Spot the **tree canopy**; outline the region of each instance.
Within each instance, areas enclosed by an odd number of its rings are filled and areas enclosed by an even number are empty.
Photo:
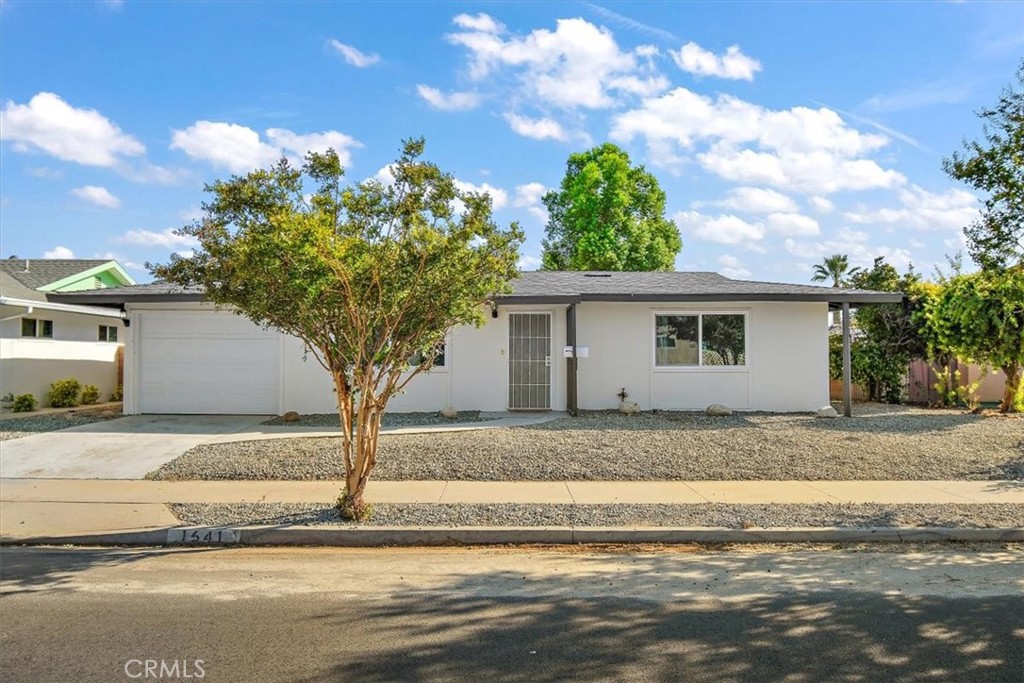
[[[848,255],[843,254],[834,254],[823,259],[822,263],[815,265],[813,271],[812,282],[825,282],[831,280],[833,288],[837,288],[846,285],[849,278],[859,272],[859,268],[850,268]]]
[[[978,112],[983,121],[982,139],[963,143],[963,150],[943,160],[943,169],[951,176],[987,194],[981,217],[965,229],[970,255],[984,269],[1001,269],[1024,263],[1024,60],[1016,73],[1016,89],[1012,84],[1004,90],[995,107]]]
[[[338,503],[344,516],[361,519],[368,513],[362,495],[376,459],[379,423],[388,401],[419,373],[428,371],[447,330],[456,325],[484,323],[483,304],[495,294],[507,291],[509,281],[517,275],[518,248],[524,236],[516,223],[503,230],[492,221],[490,196],[459,191],[450,175],[422,159],[424,140],[407,140],[393,169],[393,185],[371,180],[345,187],[339,158],[333,151],[309,155],[300,169],[282,159],[276,166],[210,184],[202,219],[176,232],[198,241],[194,256],[151,267],[155,276],[180,285],[201,285],[212,303],[228,307],[262,326],[275,328],[304,340],[310,354],[331,374],[337,396],[347,488]],[[416,353],[424,360],[413,368],[408,361]],[[312,182],[312,194],[307,194],[306,181]]]
[[[641,166],[633,167],[627,153],[614,144],[606,143],[586,151],[570,155],[565,175],[559,188],[546,194],[543,199],[549,215],[543,247],[542,266],[545,270],[584,270],[639,271],[671,270],[682,245],[677,225],[665,217],[665,195],[654,176]]]

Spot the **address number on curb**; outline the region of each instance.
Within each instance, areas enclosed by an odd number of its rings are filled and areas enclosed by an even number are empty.
[[[167,543],[172,544],[231,544],[240,542],[240,532],[236,529],[216,527],[187,527],[170,529],[168,533]]]

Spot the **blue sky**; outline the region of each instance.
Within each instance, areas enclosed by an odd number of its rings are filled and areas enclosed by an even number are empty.
[[[520,221],[527,233],[522,266],[536,267],[544,230],[543,191],[560,183],[568,153],[611,139],[657,175],[668,198],[667,214],[679,224],[684,244],[676,269],[711,270],[742,278],[804,282],[823,255],[845,251],[858,266],[881,254],[902,269],[910,262],[926,274],[962,246],[961,228],[977,213],[977,198],[942,174],[941,158],[981,132],[975,110],[993,103],[1024,55],[1024,3],[769,3],[414,3],[254,3],[36,2],[0,0],[0,255],[118,258],[141,282],[149,279],[142,265],[192,246],[169,232],[196,217],[206,182],[308,150],[333,146],[341,152],[353,182],[376,175],[396,156],[402,137],[426,136],[428,156],[470,188],[491,191],[499,222]]]

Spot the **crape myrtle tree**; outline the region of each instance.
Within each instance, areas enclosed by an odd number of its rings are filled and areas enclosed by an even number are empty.
[[[510,280],[517,275],[518,250],[524,236],[517,223],[503,229],[492,220],[490,196],[459,191],[450,175],[422,159],[424,140],[405,140],[400,157],[391,168],[395,182],[386,185],[372,179],[346,187],[337,153],[310,153],[299,169],[283,158],[276,166],[208,184],[203,218],[176,232],[199,242],[193,256],[150,267],[156,277],[184,286],[202,286],[209,300],[266,327],[299,337],[333,379],[341,428],[341,454],[347,479],[338,503],[342,517],[359,520],[369,515],[363,492],[376,462],[380,422],[389,400],[419,374],[428,371],[448,329],[460,324],[484,324],[483,305],[494,295],[508,291]],[[409,361],[415,354],[424,360],[413,368]]]
[[[549,215],[542,255],[542,268],[546,270],[671,271],[682,244],[677,226],[664,216],[666,197],[655,177],[642,166],[633,167],[627,153],[614,144],[605,143],[587,151],[570,155],[564,177],[559,188],[549,192],[542,198]]]

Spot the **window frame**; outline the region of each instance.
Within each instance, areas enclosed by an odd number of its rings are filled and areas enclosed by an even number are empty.
[[[443,343],[444,365],[434,365],[426,372],[427,374],[438,373],[444,373],[449,371],[450,365],[451,342],[450,335],[446,335]],[[410,363],[406,371],[408,373],[415,371],[420,365],[413,365]]]
[[[733,309],[695,310],[691,309],[659,310],[651,311],[650,332],[650,341],[651,367],[653,372],[677,373],[696,372],[749,372],[751,367],[749,353],[750,325],[749,309]],[[743,317],[744,325],[744,365],[704,365],[703,340],[703,319],[704,315],[737,315]],[[665,316],[696,316],[698,320],[698,365],[659,365],[657,361],[657,331],[658,327],[657,318]]]
[[[98,327],[98,343],[119,343],[118,338],[117,325],[108,325],[100,324]],[[112,329],[114,333],[114,339],[110,339],[110,332]]]
[[[31,317],[22,317],[20,328],[20,339],[34,339],[53,340],[54,336],[54,323],[52,319],[46,319]],[[25,324],[30,322],[33,326],[33,334],[25,334]]]

